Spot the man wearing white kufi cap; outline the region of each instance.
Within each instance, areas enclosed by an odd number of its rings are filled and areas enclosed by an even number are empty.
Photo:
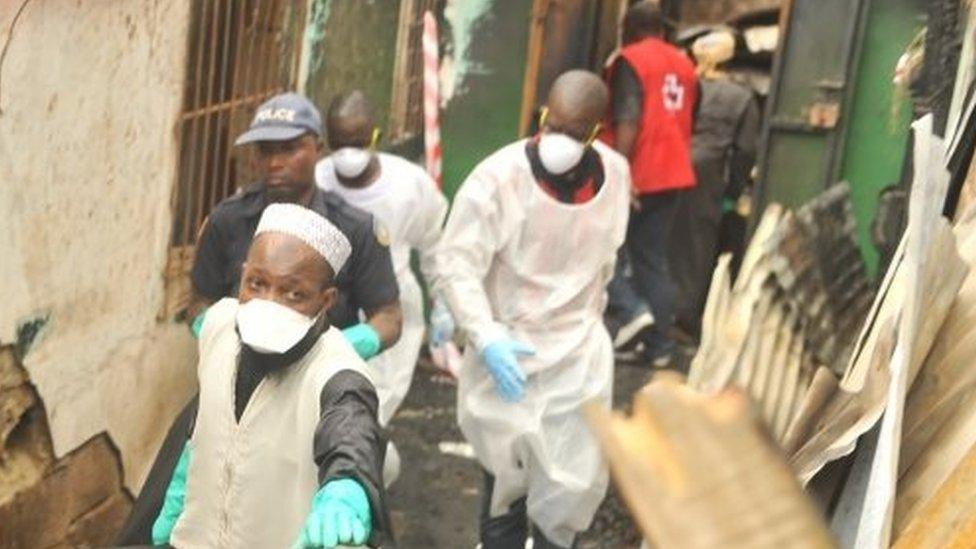
[[[377,419],[377,396],[361,358],[338,329],[330,325],[326,313],[336,299],[335,276],[351,254],[350,243],[343,233],[319,214],[295,204],[271,204],[264,210],[243,266],[238,297],[221,299],[208,312],[200,334],[198,371],[200,402],[194,429],[167,490],[164,506],[153,527],[153,543],[185,547],[334,547],[338,545],[378,545],[392,542],[380,473],[385,445]]]

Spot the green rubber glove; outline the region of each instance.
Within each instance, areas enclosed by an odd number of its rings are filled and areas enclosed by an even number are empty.
[[[365,545],[371,532],[371,512],[368,497],[360,482],[350,478],[328,481],[316,494],[312,502],[312,506],[298,539],[292,547],[296,549],[313,548],[331,548],[340,545]]]
[[[199,339],[202,328],[207,310],[205,309],[195,317],[190,325],[190,331],[194,338]]]
[[[736,211],[737,200],[730,198],[726,197],[722,199],[721,206],[721,210],[723,214]]]
[[[374,328],[366,323],[361,323],[343,330],[343,334],[356,351],[359,356],[365,360],[373,357],[380,351],[381,343],[378,334]]]
[[[190,450],[189,443],[186,443],[180,456],[169,485],[165,494],[163,506],[160,513],[152,527],[152,539],[154,545],[167,545],[176,523],[184,508],[187,476],[190,458]]]

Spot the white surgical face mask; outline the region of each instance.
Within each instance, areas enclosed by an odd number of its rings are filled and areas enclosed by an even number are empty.
[[[549,173],[556,175],[564,174],[579,164],[587,147],[582,143],[562,133],[544,133],[540,138],[538,148],[541,163]]]
[[[316,320],[275,302],[261,299],[252,299],[239,306],[236,316],[236,323],[243,343],[258,352],[269,354],[282,354],[294,347],[310,330]]]
[[[371,157],[371,153],[367,150],[359,148],[345,147],[334,151],[331,155],[336,172],[340,176],[349,179],[356,178],[364,172],[370,161]]]

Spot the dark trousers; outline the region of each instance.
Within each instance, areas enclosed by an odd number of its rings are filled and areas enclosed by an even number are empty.
[[[655,324],[645,343],[651,355],[669,352],[675,347],[669,336],[673,324],[675,292],[671,278],[668,256],[671,231],[681,190],[639,196],[640,210],[632,210],[625,244],[621,249],[615,276],[608,287],[610,312],[617,316],[622,325],[649,308],[654,317]]]
[[[680,193],[669,245],[669,264],[675,296],[675,323],[687,334],[697,340],[700,336],[702,316],[717,256],[722,216],[722,195],[725,185],[724,181],[713,182],[700,179],[696,187]]]
[[[529,530],[525,496],[516,500],[505,514],[497,517],[490,517],[490,504],[492,497],[494,482],[494,477],[484,470],[484,487],[482,495],[479,531],[482,549],[524,549]],[[571,549],[576,547],[575,540],[571,548],[564,548],[549,541],[538,528],[533,527],[533,549]]]

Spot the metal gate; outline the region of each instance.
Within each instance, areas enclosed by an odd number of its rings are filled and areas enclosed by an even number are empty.
[[[846,107],[850,99],[855,60],[858,55],[867,0],[791,0],[785,4],[781,17],[782,36],[773,71],[773,85],[767,105],[766,120],[762,138],[757,198],[759,212],[766,203],[775,202],[792,207],[802,204],[836,181],[840,167]]]

